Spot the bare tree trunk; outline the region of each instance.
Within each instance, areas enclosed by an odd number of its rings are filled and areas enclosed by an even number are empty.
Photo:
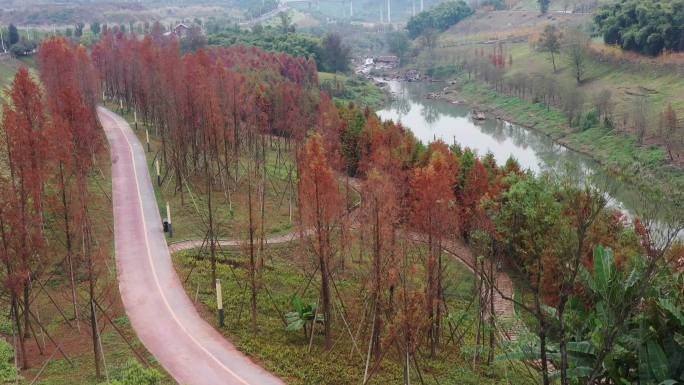
[[[249,272],[250,276],[251,296],[251,326],[253,331],[257,331],[257,298],[256,275],[257,266],[255,252],[255,228],[253,218],[254,213],[252,194],[253,189],[252,186],[252,173],[250,169],[248,172],[248,200],[249,222],[249,245],[250,267]]]
[[[24,330],[23,339],[27,339],[31,337],[30,328],[30,320],[29,316],[30,302],[30,291],[29,280],[27,279],[23,284],[23,288],[24,318]]]
[[[21,368],[24,370],[29,368],[29,363],[25,345],[24,338],[22,338],[22,328],[20,319],[18,302],[16,294],[12,292],[11,304],[12,302],[12,311],[17,330],[17,334],[19,342],[21,354]],[[28,310],[24,313],[28,314]]]
[[[78,312],[76,294],[76,290],[72,257],[73,257],[73,249],[70,225],[70,219],[68,211],[68,203],[66,193],[66,182],[62,163],[60,162],[59,166],[60,178],[62,186],[61,193],[62,206],[64,222],[64,229],[66,246],[67,256],[67,262],[69,266],[69,271],[71,288],[72,302],[74,314],[76,321],[77,328],[80,332],[79,316]]]

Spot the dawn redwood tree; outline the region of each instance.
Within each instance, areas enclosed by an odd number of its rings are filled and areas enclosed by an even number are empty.
[[[375,358],[379,359],[381,348],[380,337],[382,333],[382,315],[391,312],[392,302],[391,293],[386,292],[387,288],[391,292],[395,284],[386,272],[396,266],[395,252],[396,230],[400,223],[400,217],[398,189],[390,176],[377,169],[373,169],[368,175],[362,186],[362,200],[363,204],[361,212],[362,229],[367,235],[372,248],[371,287],[371,296],[373,305],[372,316],[373,323],[371,339],[372,351]]]
[[[326,156],[322,137],[318,134],[312,134],[301,150],[299,158],[299,197],[300,209],[304,226],[313,229],[313,250],[318,258],[319,270],[321,277],[321,297],[324,320],[325,345],[328,350],[332,345],[331,334],[331,296],[330,291],[331,267],[333,252],[333,231],[343,212],[343,198],[337,180]]]
[[[483,163],[479,159],[475,159],[473,164],[466,173],[463,185],[458,197],[459,199],[459,205],[458,209],[459,213],[459,229],[463,237],[468,241],[470,233],[476,225],[476,221],[481,213],[480,201],[488,194],[490,187],[489,174]]]
[[[59,169],[57,184],[60,189],[61,205],[58,209],[64,220],[64,229],[67,248],[67,259],[72,280],[72,292],[75,312],[76,294],[75,296],[74,265],[84,268],[88,280],[89,314],[96,374],[97,378],[101,377],[102,356],[95,303],[99,271],[97,262],[103,256],[92,230],[92,211],[90,206],[94,197],[89,188],[89,178],[95,166],[95,160],[103,148],[100,126],[97,117],[96,108],[100,93],[96,71],[85,48],[74,45],[62,38],[55,38],[44,41],[41,47],[38,60],[41,70],[41,79],[46,91],[48,108],[52,122],[50,126],[50,137],[62,139],[51,147],[51,154]]]
[[[3,221],[8,228],[3,229],[8,253],[4,256],[14,318],[18,330],[23,331],[20,336],[23,369],[29,366],[25,350],[23,340],[30,336],[30,296],[31,280],[38,276],[48,261],[44,250],[45,242],[43,231],[44,187],[49,175],[47,125],[47,119],[40,88],[32,79],[27,68],[20,68],[7,95],[10,101],[3,103],[3,119],[2,123],[7,161],[6,168],[9,174],[5,198],[9,205],[3,211],[6,216]],[[22,312],[24,317],[23,328],[20,324],[19,316]],[[18,305],[18,298],[22,298],[23,303],[22,310]]]
[[[557,310],[560,358],[560,379],[562,385],[570,385],[568,371],[569,367],[568,348],[568,327],[566,323],[566,312],[569,299],[579,285],[579,274],[588,260],[588,255],[593,248],[589,241],[591,228],[596,220],[606,207],[607,201],[602,191],[588,185],[578,188],[579,182],[573,178],[568,178],[562,191],[563,203],[565,207],[565,214],[568,218],[569,224],[567,247],[559,253],[557,269],[560,273],[555,281],[557,300],[554,304]]]
[[[431,325],[429,334],[430,354],[434,357],[439,341],[442,310],[443,282],[442,247],[444,239],[457,230],[457,214],[455,208],[454,188],[459,170],[455,156],[443,142],[438,141],[431,144],[426,165],[415,169],[410,180],[410,220],[417,231],[427,239],[427,254],[425,265],[427,286],[426,291],[426,310],[428,319]]]

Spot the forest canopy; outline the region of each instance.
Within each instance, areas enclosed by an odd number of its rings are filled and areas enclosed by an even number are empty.
[[[684,23],[684,0],[622,0],[603,7],[596,13],[594,18],[599,32],[603,37],[605,43],[618,45],[624,49],[641,53],[647,55],[656,56],[665,50],[674,51],[684,51],[684,31],[681,27]]]
[[[451,0],[440,4],[430,10],[424,11],[410,18],[406,26],[411,37],[415,38],[422,34],[425,30],[432,29],[440,31],[444,31],[473,13],[472,9],[462,0]]]

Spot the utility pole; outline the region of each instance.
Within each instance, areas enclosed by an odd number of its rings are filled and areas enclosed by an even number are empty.
[[[387,20],[388,24],[391,24],[391,0],[387,0]]]
[[[353,18],[354,14],[353,5],[353,0],[350,0],[350,18]]]
[[[424,10],[424,0],[421,0],[420,3],[420,12],[423,12]]]

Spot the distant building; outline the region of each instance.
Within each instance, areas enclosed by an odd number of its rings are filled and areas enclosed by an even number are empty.
[[[394,65],[398,65],[399,63],[399,58],[396,56],[379,56],[374,59],[374,62],[377,64]]]
[[[184,23],[180,23],[174,27],[171,31],[165,33],[164,35],[167,36],[174,35],[180,38],[182,38],[186,37],[191,30],[191,29],[195,28],[199,28],[201,32],[201,28],[198,27],[193,25],[189,25]]]
[[[381,70],[394,69],[399,66],[400,60],[397,56],[380,56],[373,59],[375,68]]]
[[[180,23],[173,29],[173,33],[180,37],[185,37],[190,29],[190,26],[187,25],[183,23]]]

